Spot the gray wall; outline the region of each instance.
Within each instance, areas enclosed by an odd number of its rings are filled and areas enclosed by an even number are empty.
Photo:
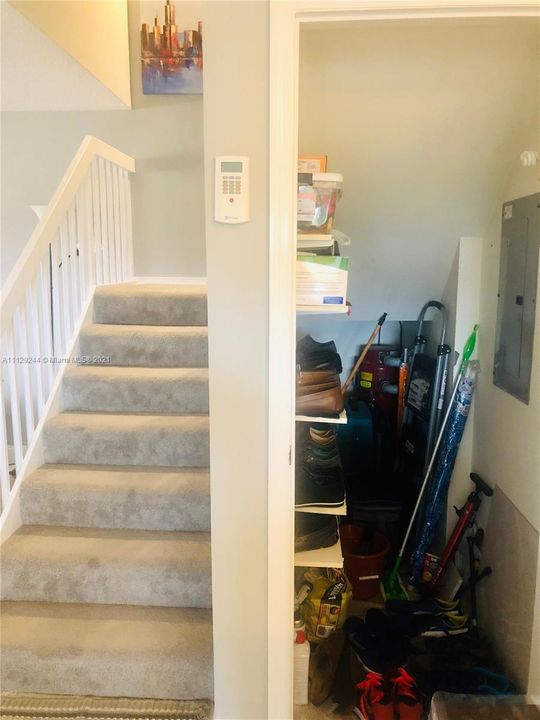
[[[135,272],[139,275],[205,276],[203,134],[202,95],[168,96],[143,96],[141,89],[139,54],[139,31],[141,16],[148,20],[162,3],[129,1],[131,72],[133,109],[104,111],[31,111],[2,113],[2,280],[6,277],[29,238],[37,221],[28,205],[47,203],[84,136],[91,133],[136,158],[137,164],[133,196]],[[202,19],[206,3],[187,3],[179,5],[178,14],[186,24]]]
[[[538,82],[538,36],[535,21],[490,19],[365,23],[303,24],[300,35],[299,152],[328,155],[328,170],[344,175],[343,197],[336,210],[336,227],[352,237],[348,300],[352,302],[354,320],[374,320],[386,309],[390,319],[413,320],[426,300],[440,297],[448,278],[460,236],[483,236],[512,166],[524,148],[535,104],[534,89]]]
[[[246,155],[251,159],[251,222],[241,225],[225,225],[214,222],[212,202],[206,208],[207,269],[209,295],[210,443],[214,619],[215,717],[219,720],[262,720],[267,717],[267,654],[268,650],[267,623],[268,335],[268,142],[269,120],[268,76],[268,3],[232,1],[207,2],[204,123],[206,183],[207,198],[213,198],[214,156],[223,154]]]

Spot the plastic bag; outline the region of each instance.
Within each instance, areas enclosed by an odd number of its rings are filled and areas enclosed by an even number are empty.
[[[308,638],[311,642],[320,642],[331,635],[335,630],[342,627],[347,617],[352,595],[351,585],[343,572],[332,569],[308,571],[305,576],[314,587],[301,606],[302,616],[306,627]]]

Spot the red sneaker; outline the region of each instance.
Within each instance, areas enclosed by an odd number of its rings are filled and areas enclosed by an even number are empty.
[[[423,708],[418,689],[415,680],[409,675],[405,669],[399,668],[397,675],[393,678],[394,686],[394,701],[396,712],[396,718],[399,720],[422,720]]]
[[[355,714],[362,720],[394,720],[394,706],[391,689],[385,681],[382,675],[370,672],[363,681],[357,684],[358,692],[357,706],[354,709]]]

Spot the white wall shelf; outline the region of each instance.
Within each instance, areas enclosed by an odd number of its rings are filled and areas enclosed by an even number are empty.
[[[295,507],[295,511],[299,512],[315,514],[325,514],[337,516],[345,516],[347,513],[347,507],[345,501],[342,505],[338,506],[327,507],[313,506],[299,507]]]
[[[333,418],[317,416],[296,415],[295,420],[298,422],[321,423],[334,424],[347,424],[347,417],[345,409],[344,409],[337,418]]]
[[[295,553],[294,558],[294,562],[295,566],[308,567],[337,568],[343,568],[343,559],[340,540],[336,544],[332,546],[324,548]]]
[[[349,305],[340,305],[296,305],[296,312],[301,315],[308,314],[347,314],[351,306]]]

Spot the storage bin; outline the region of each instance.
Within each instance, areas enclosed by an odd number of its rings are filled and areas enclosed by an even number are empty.
[[[512,695],[487,696],[456,694],[441,692],[436,692],[432,699],[429,720],[540,720],[540,710],[524,696]]]
[[[344,524],[340,526],[340,536],[343,555],[345,572],[352,586],[354,600],[367,600],[378,594],[380,582],[380,577],[384,569],[386,558],[390,548],[390,544],[387,538],[379,531],[375,531],[370,542],[371,550],[370,554],[363,554],[362,547],[365,535],[365,529],[356,525]]]
[[[336,173],[317,173],[315,174],[298,174],[298,183],[297,225],[299,233],[329,233],[333,226],[336,205],[342,193],[343,177]]]
[[[346,305],[346,299],[349,258],[337,256],[318,256],[298,253],[296,267],[296,302],[298,306],[331,305]]]

